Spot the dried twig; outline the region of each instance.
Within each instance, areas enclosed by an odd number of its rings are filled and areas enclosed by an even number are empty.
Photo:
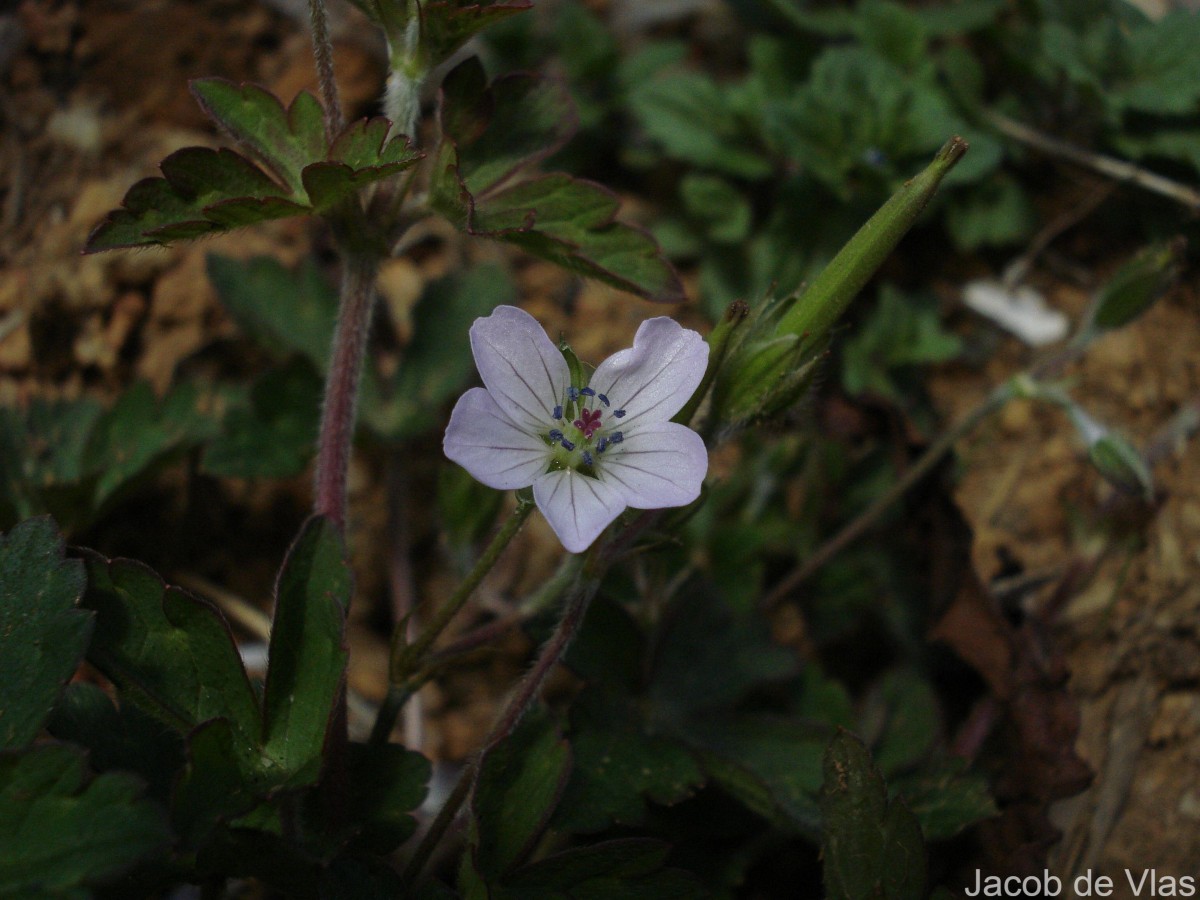
[[[992,110],[983,112],[984,121],[1005,136],[1052,156],[1058,157],[1090,169],[1121,182],[1134,184],[1144,189],[1172,199],[1200,213],[1200,190],[1152,172],[1127,161],[1095,153],[1046,134]]]

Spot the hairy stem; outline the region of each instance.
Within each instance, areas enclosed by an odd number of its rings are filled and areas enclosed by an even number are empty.
[[[317,450],[314,497],[314,513],[328,517],[341,531],[345,527],[347,496],[347,474],[354,431],[358,391],[365,355],[374,297],[374,280],[378,263],[374,258],[362,256],[346,256],[339,311],[327,377]]]
[[[343,116],[334,71],[332,42],[329,31],[327,13],[324,0],[310,0],[310,16],[312,32],[313,50],[324,114],[325,139],[331,144],[342,128]]]
[[[598,590],[604,565],[599,562],[601,555],[592,553],[589,557],[579,581],[569,596],[561,618],[554,632],[543,647],[533,665],[520,683],[501,716],[493,727],[478,756],[464,768],[452,792],[438,813],[405,869],[402,878],[405,885],[413,884],[473,790],[478,773],[487,754],[510,735],[536,700],[547,678],[560,661],[579,630],[591,601]]]

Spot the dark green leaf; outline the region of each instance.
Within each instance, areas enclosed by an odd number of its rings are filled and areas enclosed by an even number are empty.
[[[543,719],[528,715],[512,734],[486,753],[481,762],[471,806],[471,858],[475,870],[488,881],[499,878],[521,864],[533,851],[548,825],[570,773],[571,755],[567,743]]]
[[[874,687],[864,709],[862,731],[872,736],[873,754],[876,765],[886,777],[918,764],[930,754],[942,730],[940,706],[929,682],[912,671],[893,671],[884,676]]]
[[[637,694],[642,689],[644,658],[646,651],[646,638],[635,619],[623,605],[599,595],[590,605],[579,635],[570,645],[564,663],[583,680],[629,695]]]
[[[163,850],[171,839],[162,810],[151,802],[140,798],[140,783],[128,774],[108,773],[87,781],[83,753],[64,745],[39,746],[21,755],[0,753],[0,847],[0,895],[15,898],[63,897],[84,898],[91,894],[85,888],[105,881]]]
[[[748,236],[752,223],[752,212],[749,200],[729,182],[719,177],[692,173],[685,177],[680,185],[681,197],[689,213],[702,222],[705,230],[712,240],[719,243],[738,243]]]
[[[889,284],[881,289],[879,302],[850,338],[843,343],[843,384],[850,394],[872,393],[897,403],[902,402],[904,393],[900,379],[910,367],[950,360],[961,352],[962,345],[957,336],[942,327],[937,307],[932,297],[906,295]]]
[[[308,212],[305,196],[292,194],[243,157],[229,150],[193,147],[180,150],[165,159],[161,166],[165,178],[149,178],[135,184],[126,195],[121,209],[114,212],[90,234],[86,248],[88,252],[156,244],[194,238],[259,222]]]
[[[430,66],[435,66],[447,59],[473,36],[491,24],[515,14],[533,8],[532,0],[508,0],[504,2],[464,3],[459,0],[429,0],[419,5],[421,17],[421,50],[426,55]]]
[[[139,382],[120,396],[116,404],[97,421],[89,440],[86,457],[88,467],[100,474],[95,487],[94,504],[98,508],[129,482],[144,473],[167,456],[207,436],[215,430],[215,422],[201,410],[202,397],[195,384],[181,384],[159,403],[148,383]]]
[[[772,644],[766,625],[757,614],[736,614],[708,590],[696,587],[670,610],[663,634],[659,637],[651,675],[649,697],[651,718],[665,723],[678,724],[693,718],[703,718],[708,711],[729,709],[756,688],[783,680],[796,672],[796,662],[791,652]]]
[[[172,786],[184,763],[184,744],[179,733],[166,727],[130,702],[118,709],[100,687],[88,682],[76,682],[67,686],[47,723],[47,729],[56,738],[81,745],[88,749],[90,765],[97,771],[125,770],[136,773],[146,781],[151,795],[165,803],[169,800]]]
[[[850,728],[855,723],[854,704],[844,684],[825,675],[815,663],[808,663],[803,670],[797,685],[798,696],[795,702],[794,710],[797,716],[834,727]]]
[[[218,824],[254,810],[259,805],[261,796],[271,785],[270,780],[255,769],[262,762],[253,749],[248,747],[245,736],[237,733],[227,718],[208,720],[192,731],[187,740],[186,764],[174,787],[171,807],[173,823],[189,846],[199,846]]]
[[[277,583],[264,701],[265,751],[277,767],[278,777],[294,784],[314,782],[319,773],[323,748],[339,689],[344,682],[348,651],[344,639],[345,613],[350,601],[351,578],[338,530],[322,517],[310,517],[289,550]]]
[[[980,30],[992,24],[1006,8],[1006,0],[971,0],[971,2],[952,2],[926,6],[914,9],[915,14],[923,24],[928,34],[932,36],[961,35]]]
[[[415,150],[406,136],[387,138],[392,123],[379,117],[352,123],[338,137],[330,150],[328,160],[307,165],[302,172],[303,185],[312,206],[319,211],[326,211],[354,195],[362,187],[409,169],[424,156]]]
[[[351,744],[348,759],[350,786],[347,804],[350,811],[347,817],[361,832],[355,839],[354,845],[378,854],[388,854],[413,834],[417,824],[411,813],[424,801],[431,775],[431,763],[422,755],[393,744],[379,745]]]
[[[831,731],[829,727],[780,716],[743,714],[735,717],[712,718],[691,723],[684,737],[699,751],[704,769],[714,780],[748,807],[785,829],[813,838],[819,833],[820,815],[818,800],[821,784],[821,759]]]
[[[1131,74],[1127,81],[1117,86],[1116,99],[1125,107],[1141,112],[1169,116],[1194,116],[1200,99],[1200,57],[1195,48],[1200,42],[1200,17],[1193,12],[1180,9],[1171,12],[1156,22],[1128,32]]]
[[[223,304],[243,331],[279,360],[297,352],[323,372],[329,355],[337,309],[337,294],[311,259],[307,259],[292,273],[271,257],[253,257],[246,262],[210,253],[206,258],[208,274]]]
[[[569,97],[558,84],[521,77],[504,78],[487,88],[481,64],[474,60],[459,65],[444,82],[441,109],[444,137],[434,169],[430,204],[463,230],[476,235],[507,241],[569,270],[650,299],[676,301],[684,297],[678,277],[648,233],[615,221],[619,200],[600,186],[563,175],[548,175],[509,185],[515,174],[560,148],[575,127]]]
[[[0,515],[0,526],[15,525],[17,521],[46,513],[52,513],[65,529],[76,527],[91,516],[91,474],[86,463],[86,447],[96,420],[103,414],[103,408],[91,398],[84,397],[74,400],[50,401],[36,397],[23,412],[13,408],[0,408]]]
[[[312,455],[317,432],[322,386],[321,381],[310,363],[296,359],[291,365],[269,371],[257,378],[250,390],[249,403],[230,408],[222,424],[222,433],[205,447],[202,464],[203,470],[219,476],[243,478],[285,478],[301,473]]]
[[[676,301],[684,297],[677,272],[662,257],[657,244],[646,232],[614,220],[620,201],[599,185],[556,173],[525,181],[475,200],[472,204],[467,227],[469,233],[513,243],[530,253],[584,276],[594,278],[617,288],[655,301]]]
[[[258,704],[225,619],[213,605],[177,587],[168,587],[156,573],[140,563],[125,559],[109,560],[89,551],[83,551],[89,579],[82,604],[96,612],[96,628],[88,658],[118,687],[124,700],[132,701],[172,728],[185,733],[204,722],[221,716],[228,719],[243,746],[256,746],[261,724]]]
[[[327,157],[321,106],[312,94],[302,90],[286,110],[278,98],[265,89],[253,84],[237,84],[222,78],[205,78],[191,81],[192,93],[206,113],[234,139],[247,148],[287,186],[289,194],[300,203],[306,198],[301,171],[309,164]]]
[[[885,786],[863,743],[848,732],[840,731],[825,753],[821,809],[824,822],[822,845],[825,887],[830,900],[919,900],[925,896],[927,862],[920,826],[911,812],[899,800],[889,803]]]
[[[475,371],[470,355],[461,352],[467,344],[468,330],[476,318],[487,314],[498,305],[515,303],[516,291],[510,276],[496,265],[482,265],[464,272],[454,273],[428,284],[413,312],[412,338],[402,354],[400,367],[395,376],[377,391],[369,384],[364,390],[363,418],[373,430],[394,440],[416,435],[439,423],[442,404],[461,392]]]
[[[908,71],[916,70],[927,61],[928,40],[925,27],[917,13],[891,0],[869,0],[858,6],[858,31],[863,44],[894,64]]]
[[[947,760],[940,763],[929,763],[910,775],[893,780],[889,786],[893,794],[902,797],[905,803],[916,817],[927,840],[933,841],[948,840],[977,822],[997,815],[997,810],[984,776],[966,772],[961,760]]]
[[[645,815],[647,800],[668,806],[690,797],[705,780],[691,752],[673,738],[648,734],[639,720],[636,707],[629,699],[601,689],[589,689],[572,704],[570,741],[574,766],[554,821],[556,829],[578,832],[597,832],[616,824],[631,826],[641,823]]]
[[[565,86],[555,81],[523,75],[505,76],[488,86],[480,61],[473,57],[451,71],[443,84],[441,109],[444,138],[452,142],[457,151],[457,179],[470,194],[478,196],[498,187],[518,172],[544,159],[563,147],[577,127],[573,105]]]
[[[61,691],[82,660],[92,629],[92,615],[76,607],[86,585],[82,562],[64,559],[64,546],[52,519],[41,518],[23,522],[6,535],[0,535],[0,750],[23,748],[36,737]]]
[[[672,157],[702,168],[741,178],[760,179],[771,173],[773,166],[764,150],[755,145],[752,129],[740,118],[725,90],[708,76],[697,72],[676,71],[631,87],[629,99],[631,109],[641,127]]]

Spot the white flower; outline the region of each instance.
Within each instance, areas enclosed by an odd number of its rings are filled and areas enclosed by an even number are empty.
[[[566,359],[532,316],[516,307],[500,306],[488,317],[477,319],[470,330],[472,352],[485,387],[469,389],[455,405],[444,439],[444,453],[482,483],[497,490],[533,487],[535,502],[568,552],[585,550],[625,508],[654,509],[687,505],[698,497],[707,469],[707,453],[701,437],[683,425],[669,422],[699,386],[707,365],[708,347],[699,334],[666,317],[651,318],[639,327],[632,347],[612,355],[596,369],[587,385],[572,383]]]

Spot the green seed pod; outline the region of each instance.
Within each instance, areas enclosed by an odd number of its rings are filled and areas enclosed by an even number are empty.
[[[780,319],[776,331],[776,335],[791,334],[806,338],[810,344],[821,340],[911,227],[946,175],[966,152],[968,144],[956,136],[946,143],[926,169],[903,185],[859,230],[804,292],[792,300]]]
[[[1087,447],[1089,460],[1103,478],[1120,491],[1149,500],[1153,494],[1153,483],[1151,474],[1142,455],[1124,438],[1095,420],[1080,407],[1067,400],[1067,409],[1078,433]]]
[[[1122,327],[1138,317],[1169,289],[1180,273],[1182,255],[1186,245],[1182,238],[1168,243],[1150,246],[1120,268],[1097,293],[1092,310],[1090,326],[1095,331],[1108,331]]]
[[[1090,446],[1088,452],[1090,460],[1102,477],[1119,490],[1149,500],[1153,495],[1153,483],[1151,474],[1141,454],[1125,438],[1113,433],[1108,433]]]

